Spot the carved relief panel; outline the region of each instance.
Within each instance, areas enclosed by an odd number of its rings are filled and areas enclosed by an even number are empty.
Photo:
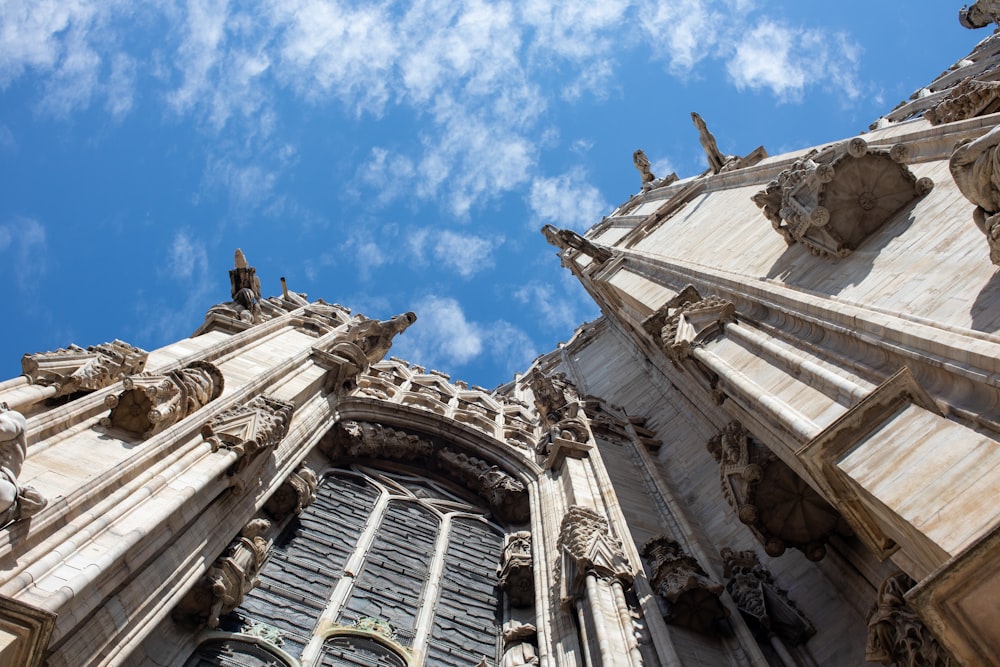
[[[33,384],[55,387],[57,391],[55,397],[61,397],[80,392],[89,392],[99,390],[121,380],[124,376],[142,372],[149,353],[119,340],[84,348],[74,345],[54,351],[23,355],[22,372],[31,379]]]
[[[811,560],[821,560],[826,552],[825,542],[834,534],[851,535],[849,527],[837,511],[793,471],[762,445],[739,422],[732,422],[706,445],[718,464],[723,494],[741,522],[748,526],[770,556],[779,557],[789,546],[800,550]]]
[[[688,554],[678,542],[666,536],[650,538],[643,546],[640,553],[650,566],[650,582],[655,593],[660,596],[664,610],[664,619],[669,623],[706,633],[712,632],[720,622],[729,616],[719,598],[724,588],[712,580],[698,562]]]

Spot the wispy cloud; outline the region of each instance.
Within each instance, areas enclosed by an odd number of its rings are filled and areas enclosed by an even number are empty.
[[[535,217],[539,227],[543,224],[552,224],[558,227],[573,229],[580,231],[587,229],[610,210],[599,190],[588,182],[582,169],[576,168],[566,173],[553,177],[536,177],[532,182],[528,199],[528,203]]]
[[[37,219],[19,216],[0,225],[0,259],[12,269],[14,281],[20,293],[30,297],[38,292],[40,279],[46,274],[48,269],[46,259],[48,255],[47,236],[46,229]]]

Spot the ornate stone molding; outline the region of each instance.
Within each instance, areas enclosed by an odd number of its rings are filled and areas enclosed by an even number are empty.
[[[905,593],[915,585],[913,579],[901,572],[887,578],[880,586],[876,603],[872,607],[868,616],[868,635],[866,645],[866,660],[887,665],[904,665],[916,667],[957,667],[957,663],[925,626],[920,618],[910,607],[905,599]]]
[[[350,327],[343,338],[337,341],[328,349],[313,348],[313,355],[317,363],[328,370],[324,383],[324,390],[338,394],[350,392],[357,387],[357,377],[368,369],[371,364],[380,361],[391,347],[393,338],[407,329],[417,318],[413,312],[407,312],[385,321],[366,319],[356,322]]]
[[[724,587],[712,580],[696,560],[687,554],[679,543],[665,535],[649,539],[643,546],[640,552],[643,558],[649,563],[651,575],[650,582],[654,591],[663,600],[665,611],[664,618],[667,622],[705,633],[712,632],[718,622],[725,619],[728,615],[719,598]]]
[[[762,565],[754,551],[737,551],[723,547],[721,554],[725,565],[724,576],[727,580],[726,587],[740,611],[757,633],[767,636],[775,635],[791,644],[802,644],[815,634],[815,628],[789,597],[786,591],[777,586],[770,572]]]
[[[84,348],[74,345],[53,351],[24,355],[21,362],[23,374],[29,377],[32,383],[56,388],[56,397],[66,396],[79,392],[92,392],[111,385],[128,375],[142,372],[149,353],[119,340]]]
[[[145,373],[124,378],[123,383],[124,391],[117,395],[108,395],[104,404],[111,409],[111,414],[100,421],[103,426],[118,428],[145,439],[180,421],[222,394],[224,386],[224,377],[217,367],[206,361],[196,361],[183,368],[162,374]]]
[[[279,486],[265,504],[264,509],[269,515],[279,522],[294,514],[299,514],[315,500],[315,493],[318,486],[318,478],[315,472],[303,463]]]
[[[0,404],[0,528],[19,520],[29,518],[42,510],[48,502],[37,490],[30,486],[18,485],[17,478],[21,472],[27,451],[26,428],[26,418],[17,411],[8,410]]]
[[[792,470],[752,437],[740,422],[733,422],[707,443],[707,448],[718,463],[723,494],[740,519],[764,546],[769,556],[781,556],[789,546],[799,549],[813,562],[822,559],[826,552],[825,542],[834,534],[851,535],[850,528],[837,511]]]
[[[268,396],[257,396],[245,404],[235,406],[216,416],[203,427],[201,433],[205,440],[212,446],[212,450],[226,449],[235,452],[238,457],[233,473],[239,473],[257,456],[271,450],[286,435],[295,405],[288,402]]]
[[[46,651],[56,620],[56,614],[5,596],[0,596],[0,656],[4,659],[6,664],[22,667],[40,667],[45,663]]]
[[[857,138],[805,154],[751,198],[776,230],[789,245],[799,241],[815,254],[834,257],[845,257],[903,208],[932,189],[934,183],[927,177],[917,179],[903,163],[908,155],[905,146],[898,145],[889,150],[869,147],[863,139]]]
[[[501,562],[497,571],[499,580],[498,585],[505,593],[512,606],[517,607],[529,607],[533,605],[535,600],[534,575],[531,547],[532,543],[530,531],[517,531],[506,536]]]
[[[958,121],[992,113],[1000,110],[1000,81],[981,81],[969,76],[952,89],[946,97],[935,106],[924,113],[923,117],[933,125]]]
[[[597,265],[602,264],[613,257],[612,251],[605,246],[593,242],[571,230],[560,229],[547,224],[541,230],[549,243],[563,251],[570,249],[574,249],[592,258]]]
[[[265,519],[254,519],[245,526],[239,537],[231,543],[220,557],[216,559],[204,577],[196,583],[173,611],[174,620],[186,626],[206,625],[210,628],[218,627],[220,617],[232,611],[241,604],[246,594],[259,583],[257,576],[265,561],[270,544],[266,536],[272,524]]]
[[[575,564],[576,584],[589,573],[595,573],[600,577],[617,578],[627,587],[631,586],[633,579],[632,571],[619,541],[611,535],[609,523],[605,518],[592,509],[577,505],[569,507],[561,522],[558,547]]]
[[[643,328],[649,333],[671,361],[678,363],[689,356],[692,347],[705,341],[723,329],[725,324],[736,322],[736,313],[734,304],[717,296],[702,298],[689,286],[693,294],[684,291],[644,321]],[[690,300],[697,295],[698,300]]]
[[[976,29],[984,27],[994,23],[1000,24],[1000,1],[996,0],[979,0],[968,6],[963,6],[959,11],[959,21],[961,25],[969,29]]]
[[[518,523],[528,520],[530,510],[526,489],[522,483],[497,466],[476,457],[453,449],[438,441],[378,424],[349,421],[338,423],[320,442],[320,448],[330,459],[377,459],[403,461],[433,470],[440,470],[479,495],[487,502],[495,515],[502,520]]]
[[[1000,174],[998,163],[1000,143],[1000,127],[996,127],[978,139],[959,142],[949,160],[949,167],[954,180],[962,194],[974,205],[973,220],[976,225],[986,236],[990,259],[993,264],[1000,266],[1000,189],[997,185]]]

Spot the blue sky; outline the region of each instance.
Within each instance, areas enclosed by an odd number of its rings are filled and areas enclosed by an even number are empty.
[[[856,134],[971,50],[990,30],[968,31],[957,23],[958,2],[898,0],[821,2],[745,0],[466,1],[354,2],[317,0],[243,1],[0,0],[0,276],[7,291],[0,377],[19,375],[21,353],[121,339],[150,350],[194,332],[210,305],[229,299],[228,271],[237,246],[257,268],[266,295],[280,294],[280,275],[291,288],[377,318],[413,309],[420,318],[390,352],[487,388],[505,381],[598,312],[537,231],[546,223],[583,231],[637,190],[641,180],[630,159],[635,148],[644,148],[657,173],[698,174],[706,165],[689,112],[701,112],[723,152],[745,154],[762,143],[771,155]]]

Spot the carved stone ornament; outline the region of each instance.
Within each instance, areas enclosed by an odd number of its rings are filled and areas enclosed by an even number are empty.
[[[149,353],[119,340],[114,341],[84,348],[74,345],[54,351],[23,355],[21,363],[23,374],[29,377],[33,384],[57,388],[56,398],[81,392],[92,392],[111,385],[128,375],[142,372]]]
[[[531,533],[527,531],[517,531],[506,536],[501,563],[498,569],[499,586],[504,592],[513,607],[528,607],[533,605],[535,597],[533,564],[531,549]]]
[[[537,630],[535,626],[529,623],[521,623],[515,620],[510,620],[504,623],[502,630],[503,642],[503,656],[499,667],[531,667],[539,664],[536,645],[537,641]]]
[[[714,174],[729,172],[756,164],[768,156],[762,145],[744,157],[722,154],[717,145],[714,135],[709,131],[703,118],[697,112],[691,112],[691,118],[699,133],[699,142],[706,156],[710,172]]]
[[[608,521],[594,510],[582,506],[574,505],[569,507],[562,520],[558,542],[559,549],[575,564],[577,584],[589,573],[595,573],[598,577],[617,578],[627,587],[631,587],[633,575],[619,541],[611,535]]]
[[[28,518],[36,514],[46,506],[47,500],[31,486],[18,485],[17,479],[21,472],[27,451],[26,430],[26,418],[18,412],[9,410],[0,404],[0,528],[13,522]]]
[[[258,455],[270,450],[286,435],[294,408],[292,403],[266,396],[257,396],[245,404],[236,406],[216,416],[203,427],[201,433],[204,438],[212,447],[213,451],[224,449],[233,451],[238,455],[237,463],[232,473],[239,473]]]
[[[802,243],[814,254],[833,257],[845,257],[901,210],[933,189],[933,181],[925,177],[917,179],[903,163],[908,155],[905,146],[898,145],[889,150],[869,147],[863,139],[857,138],[804,155],[751,198],[787,244]]]
[[[789,598],[787,592],[776,585],[770,572],[762,565],[754,551],[736,551],[724,547],[721,552],[725,566],[724,575],[727,581],[726,587],[740,611],[751,627],[759,635],[769,636],[774,635],[791,644],[801,644],[815,634],[815,628],[805,616]]]
[[[679,179],[678,175],[674,172],[663,178],[656,178],[651,169],[651,164],[643,150],[639,149],[633,153],[633,162],[636,168],[640,173],[642,185],[642,191],[647,191],[656,188],[671,184]]]
[[[541,231],[549,243],[563,251],[572,248],[587,256],[591,257],[596,264],[600,265],[612,258],[613,254],[611,250],[605,246],[593,242],[571,230],[557,228],[552,225],[546,224]]]
[[[565,419],[576,418],[581,412],[580,397],[575,387],[563,373],[558,373],[547,375],[535,367],[528,375],[526,380],[533,394],[536,409],[546,423],[555,424]]]
[[[905,600],[905,593],[916,584],[906,573],[901,572],[887,578],[880,587],[876,604],[871,608],[868,618],[868,633],[866,645],[866,661],[878,662],[884,665],[904,665],[914,667],[957,667],[958,664],[930,632]]]
[[[979,0],[970,6],[963,6],[959,12],[959,21],[962,26],[971,29],[976,29],[988,26],[992,23],[996,23],[1000,24],[1000,1],[996,0]]]
[[[697,301],[673,300],[648,318],[643,324],[644,329],[649,332],[670,360],[677,363],[689,356],[692,347],[705,341],[723,329],[725,324],[735,322],[736,318],[735,306],[730,302],[715,295]]]
[[[1000,110],[1000,81],[980,81],[970,77],[964,80],[952,89],[945,98],[934,107],[926,111],[923,116],[927,120],[933,125],[958,121],[993,113]]]
[[[262,295],[260,281],[256,274],[255,268],[249,265],[241,249],[237,248],[234,257],[235,268],[230,270],[231,292],[232,302],[238,309],[239,319],[255,324],[262,322],[260,304],[259,303]]]
[[[418,318],[413,312],[407,312],[385,321],[366,319],[356,322],[350,327],[343,338],[337,341],[327,350],[313,348],[313,354],[318,363],[328,370],[324,385],[324,390],[338,394],[349,392],[357,387],[357,377],[368,369],[371,364],[381,361],[390,348],[394,337],[408,328]]]
[[[651,575],[650,582],[654,592],[660,596],[664,605],[666,622],[704,633],[712,632],[718,622],[727,618],[728,614],[719,598],[724,588],[712,580],[696,560],[688,555],[679,543],[665,535],[649,539],[643,546],[640,553],[649,564]]]
[[[706,446],[719,465],[723,495],[737,514],[740,521],[749,527],[756,538],[763,544],[768,555],[775,557],[782,555],[788,546],[801,550],[810,560],[817,561],[823,558],[826,552],[825,542],[834,534],[851,535],[850,528],[838,512],[792,470],[752,437],[739,422],[732,422],[723,431],[708,442]]]
[[[986,235],[992,264],[1000,266],[1000,151],[1000,127],[997,127],[977,139],[960,142],[956,147],[949,161],[950,170],[957,186],[964,196],[977,207],[973,210],[973,220],[978,228]]]
[[[414,434],[373,423],[348,421],[338,423],[323,438],[319,444],[321,451],[333,460],[376,459],[407,462],[434,470],[439,470],[476,493],[488,503],[492,512],[501,520],[516,523],[527,521],[530,511],[527,492],[523,484],[497,466],[476,457],[452,449],[440,442]]]
[[[264,519],[254,519],[244,527],[239,538],[234,540],[174,609],[172,618],[186,627],[206,625],[210,628],[218,627],[220,617],[231,612],[241,604],[246,594],[259,583],[258,575],[266,559],[270,543],[266,536],[270,528],[270,522]]]
[[[162,374],[145,373],[124,378],[123,383],[124,391],[117,395],[108,395],[104,404],[111,409],[111,414],[100,421],[103,426],[123,429],[144,439],[162,431],[185,418],[221,395],[224,387],[224,377],[217,367],[206,361],[196,361],[183,368]]]
[[[281,521],[289,516],[300,513],[314,501],[316,497],[315,493],[318,486],[318,478],[315,472],[303,463],[278,487],[264,505],[264,510],[277,521]]]

